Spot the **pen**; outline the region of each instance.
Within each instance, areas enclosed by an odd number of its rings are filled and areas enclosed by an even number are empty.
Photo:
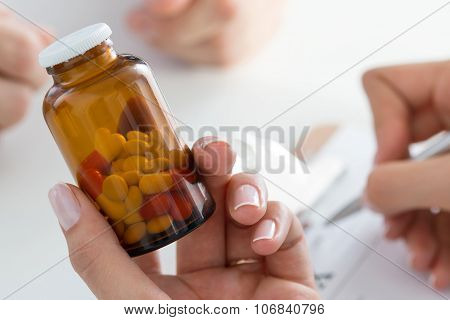
[[[450,152],[450,131],[445,131],[431,138],[427,147],[416,155],[412,157],[413,160],[418,161],[425,160],[432,157],[440,155],[445,153]],[[339,220],[343,218],[351,215],[363,209],[364,205],[363,200],[363,196],[361,195],[356,198],[350,201],[327,221],[327,224],[334,223]]]

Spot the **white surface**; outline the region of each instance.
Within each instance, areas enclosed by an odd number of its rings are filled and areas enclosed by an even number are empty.
[[[366,210],[338,222],[338,227],[330,225],[322,229],[314,235],[309,237],[310,243],[310,250],[314,264],[316,273],[320,275],[328,275],[327,279],[318,282],[323,298],[330,299],[439,299],[450,298],[450,288],[439,292],[430,286],[427,273],[417,272],[411,269],[408,264],[408,255],[406,245],[401,241],[389,241],[383,238],[383,222],[380,216]],[[355,240],[355,236],[360,242]]]
[[[441,292],[435,291],[429,286],[426,273],[415,272],[408,264],[408,250],[402,241],[391,242],[384,239],[384,224],[381,216],[365,209],[358,213],[337,221],[333,224],[326,224],[327,220],[349,201],[361,193],[371,166],[371,161],[375,147],[373,133],[367,130],[359,130],[347,127],[336,132],[316,156],[318,159],[333,157],[340,159],[346,163],[348,169],[334,185],[332,190],[323,197],[321,203],[313,206],[315,211],[310,213],[309,220],[312,227],[307,230],[307,238],[312,259],[322,297],[328,299],[441,299],[445,297],[450,297],[450,288]]]
[[[252,172],[260,174],[265,180],[268,190],[268,200],[271,201],[283,200],[284,204],[296,215],[309,209],[310,206],[315,206],[317,202],[333,184],[345,171],[345,166],[344,161],[331,155],[326,157],[322,157],[308,163],[303,163],[287,149],[277,142],[272,140],[267,140],[260,137],[247,135],[245,142],[238,140],[232,140],[232,146],[237,154],[235,165],[233,169],[233,174],[240,172]],[[301,202],[297,201],[301,198]]]
[[[75,57],[83,54],[89,50],[100,44],[111,36],[112,31],[108,25],[104,23],[100,23],[88,26],[87,26],[61,38],[52,43],[52,44],[39,53],[39,62],[41,66],[45,68],[65,62]]]
[[[5,0],[25,16],[43,25],[47,25],[59,35],[64,35],[87,25],[99,22],[107,22],[113,28],[115,47],[118,52],[132,52],[151,62],[173,111],[178,118],[197,129],[204,125],[220,126],[227,125],[262,125],[290,105],[306,96],[390,40],[444,3],[436,0],[422,1],[400,0],[360,1],[356,0],[292,1],[283,26],[274,41],[250,63],[226,70],[202,67],[195,68],[179,64],[153,53],[124,27],[124,13],[137,1],[99,0],[95,1],[17,0]],[[41,103],[44,92],[39,92],[26,120],[0,137],[0,187],[1,211],[0,237],[2,257],[0,268],[0,296],[6,295],[66,256],[66,245],[47,199],[47,191],[57,181],[73,181],[42,118]],[[361,73],[368,68],[377,65],[448,58],[450,51],[450,8],[446,8],[388,45],[286,114],[276,120],[273,124],[283,126],[294,125],[298,127],[332,121],[366,127],[370,119],[367,102],[360,85]],[[65,261],[42,277],[17,293],[11,298],[93,298],[92,294],[71,270],[69,263]],[[340,198],[337,193],[332,193],[330,199]],[[173,266],[165,267],[173,271]]]

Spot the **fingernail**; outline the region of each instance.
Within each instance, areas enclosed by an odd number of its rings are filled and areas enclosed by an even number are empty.
[[[217,137],[211,136],[207,136],[209,137],[204,137],[200,142],[199,144],[202,149],[204,149],[210,144],[214,142],[220,141]]]
[[[267,219],[260,222],[255,232],[254,239],[253,237],[253,242],[254,242],[262,240],[272,240],[275,234],[276,226],[275,221],[270,219]]]
[[[244,206],[249,206],[260,207],[260,202],[259,195],[258,191],[254,186],[246,184],[239,187],[234,194],[234,197],[232,201],[234,210],[236,210]]]
[[[48,196],[51,204],[61,226],[66,232],[68,230],[79,220],[81,212],[79,203],[72,191],[65,183],[58,183],[50,190]]]

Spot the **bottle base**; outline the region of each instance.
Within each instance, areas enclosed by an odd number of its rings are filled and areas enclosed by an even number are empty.
[[[213,200],[211,204],[205,203],[204,212],[197,214],[192,215],[198,217],[184,224],[184,226],[178,229],[174,233],[169,236],[162,237],[158,240],[153,240],[145,244],[140,243],[139,247],[133,248],[125,248],[125,249],[130,257],[136,257],[157,250],[170,244],[178,240],[187,235],[205,223],[212,215],[215,210],[215,204]]]

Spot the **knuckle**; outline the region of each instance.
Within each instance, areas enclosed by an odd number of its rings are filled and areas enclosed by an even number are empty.
[[[239,2],[235,0],[219,0],[218,2],[217,0],[218,11],[221,17],[226,20],[229,20],[233,18],[238,14],[239,8]]]
[[[291,211],[283,202],[279,201],[269,201],[268,204],[268,210],[275,212],[280,216],[288,216],[292,215],[292,212]]]
[[[231,42],[227,34],[223,33],[215,37],[212,41],[212,48],[214,56],[214,60],[217,65],[225,67],[229,66],[235,63],[236,61],[235,57],[234,57],[232,49]]]
[[[293,300],[320,300],[321,298],[319,294],[315,289],[309,288],[307,289],[309,290],[302,290],[302,292],[297,295],[293,297]]]
[[[448,88],[450,84],[450,64],[446,64],[442,71],[441,75],[438,80],[433,95],[433,101],[437,111],[450,116],[450,102],[449,104],[450,94]]]
[[[25,115],[29,104],[31,99],[31,92],[27,87],[23,86],[19,86],[14,91],[12,95],[11,101],[7,101],[6,103],[10,103],[11,107],[9,117],[12,122],[16,122],[22,119]]]
[[[36,67],[37,63],[37,57],[40,49],[34,35],[28,33],[22,32],[16,39],[15,45],[16,51],[16,58],[14,67],[17,72],[21,73],[25,73]]]

